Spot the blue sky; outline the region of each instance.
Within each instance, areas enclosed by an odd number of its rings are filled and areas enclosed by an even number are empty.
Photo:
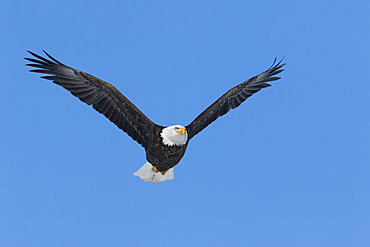
[[[368,246],[370,242],[370,207],[369,44],[369,1],[52,1],[5,1],[0,2],[1,54],[0,112],[1,116],[0,167],[0,246],[216,246]],[[268,68],[275,57],[285,57],[286,67],[281,80],[247,100],[243,105],[217,120],[190,142],[186,155],[175,169],[175,179],[161,184],[146,183],[131,175],[145,163],[145,152],[140,146],[101,115],[59,87],[28,72],[23,59],[29,50],[40,53],[42,48],[66,64],[96,76],[113,84],[155,122],[162,125],[187,124],[221,95],[232,87]]]

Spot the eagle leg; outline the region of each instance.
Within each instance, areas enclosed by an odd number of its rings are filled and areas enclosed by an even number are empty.
[[[167,170],[163,172],[161,172],[154,166],[153,165],[152,171],[153,171],[157,173],[159,172],[163,175],[164,175],[169,171]]]
[[[152,168],[152,171],[156,172],[156,173],[160,171],[154,166]]]
[[[170,170],[166,170],[166,171],[160,173],[163,175],[164,175]]]

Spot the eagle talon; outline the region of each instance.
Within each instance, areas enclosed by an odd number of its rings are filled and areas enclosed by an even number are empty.
[[[154,166],[153,165],[152,171],[156,172],[156,173],[160,172],[163,176],[164,175],[168,172],[168,170],[163,172],[161,172]]]

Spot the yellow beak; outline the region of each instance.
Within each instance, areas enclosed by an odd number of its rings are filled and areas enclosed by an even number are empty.
[[[184,135],[185,133],[185,128],[183,127],[181,127],[179,131],[176,131],[176,133]]]

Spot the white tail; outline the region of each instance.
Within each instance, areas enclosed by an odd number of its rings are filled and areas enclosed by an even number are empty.
[[[159,183],[167,180],[171,180],[174,179],[174,168],[169,169],[166,173],[166,174],[163,175],[159,172],[152,171],[153,167],[149,162],[146,162],[139,170],[134,173],[134,175],[139,177],[140,178],[144,181],[149,182],[153,181],[151,182]]]

